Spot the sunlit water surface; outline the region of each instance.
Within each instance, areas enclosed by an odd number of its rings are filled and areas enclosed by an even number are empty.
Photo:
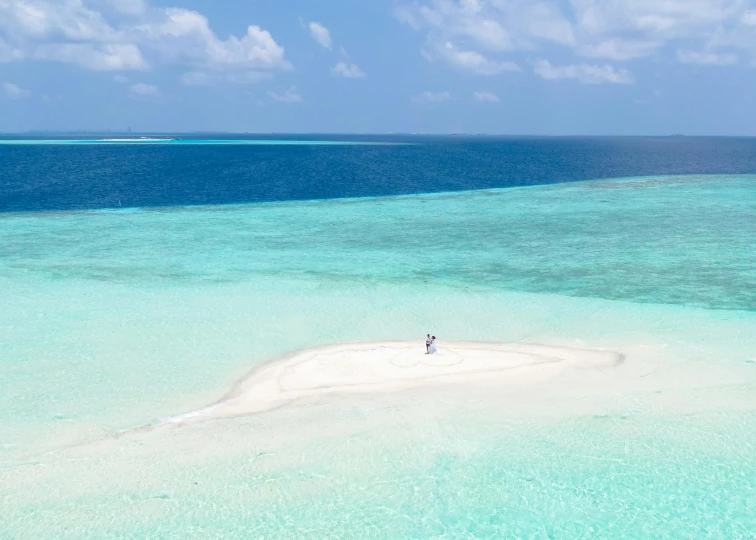
[[[611,180],[540,187],[386,198],[205,207],[0,215],[0,538],[214,537],[401,538],[753,538],[756,517],[756,176],[699,176]],[[342,341],[419,338],[429,332],[448,340],[517,341],[618,349],[628,355],[625,364],[612,372],[568,374],[563,381],[505,396],[490,387],[434,387],[393,395],[343,396],[257,415],[135,435],[128,431],[213,402],[253,365],[292,350]]]

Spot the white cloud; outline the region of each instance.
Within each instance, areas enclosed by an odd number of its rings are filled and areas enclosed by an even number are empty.
[[[158,89],[156,86],[143,83],[137,83],[129,87],[129,91],[133,94],[140,96],[152,96],[158,94]]]
[[[332,73],[334,76],[346,78],[363,78],[367,76],[356,64],[344,62],[338,62],[332,69]]]
[[[598,57],[616,60],[663,54],[665,45],[677,43],[707,49],[719,41],[726,42],[730,34],[736,33],[743,22],[748,2],[743,0],[636,0],[625,2],[618,0],[572,0],[577,32],[581,37],[581,51],[586,56]]]
[[[426,35],[425,57],[434,60],[445,43],[453,43],[456,51],[469,53],[469,62],[449,54],[446,59],[451,64],[483,62],[504,63],[496,55],[518,51],[531,51],[554,45],[566,48],[578,56],[623,61],[668,53],[670,46],[705,50],[711,54],[733,54],[716,49],[731,47],[747,51],[756,59],[756,37],[752,30],[756,23],[754,0],[564,0],[559,2],[552,0],[403,0],[393,13],[400,22]],[[708,65],[723,65],[714,61]]]
[[[24,56],[23,52],[19,49],[11,46],[8,44],[0,37],[0,63],[16,61],[17,60],[21,60]]]
[[[55,3],[48,0],[1,0],[0,5],[0,28],[11,38],[21,37],[48,41],[69,40],[104,42],[118,39],[118,31],[108,24],[99,12],[87,8],[82,0],[61,0]]]
[[[175,63],[195,68],[228,71],[264,70],[273,71],[291,69],[283,48],[278,45],[270,33],[255,25],[248,26],[245,34],[221,39],[211,29],[207,17],[189,9],[151,7],[146,0],[0,0],[0,57],[0,61],[12,61],[26,58],[75,64],[92,70],[142,70],[159,63]]]
[[[677,50],[677,58],[681,63],[692,64],[696,64],[706,66],[726,66],[736,64],[738,60],[736,55],[732,54],[721,54],[709,52],[699,52],[684,50]]]
[[[231,82],[243,84],[254,84],[264,80],[268,80],[273,79],[273,74],[269,72],[259,71],[243,71],[241,72],[232,72],[227,75],[226,79]]]
[[[204,71],[190,71],[184,73],[180,79],[183,84],[189,86],[214,86],[219,83],[252,84],[265,80],[269,80],[273,78],[272,73],[261,71],[233,71],[226,73],[215,71],[206,72]]]
[[[750,10],[746,12],[741,16],[741,24],[748,26],[756,26],[756,10]]]
[[[124,70],[145,69],[148,65],[137,46],[126,44],[101,44],[79,43],[56,43],[39,45],[34,52],[34,58],[38,60],[54,61],[74,64],[88,69],[104,71],[113,70],[119,71]]]
[[[27,58],[76,64],[93,70],[124,69],[143,69],[147,65],[138,47],[132,43],[127,43],[125,34],[109,24],[99,12],[90,9],[80,0],[63,0],[53,3],[48,0],[0,0],[0,29],[14,45],[4,45],[0,40],[0,56],[8,56],[1,51],[12,46],[14,51],[11,60]]]
[[[682,37],[692,37],[716,28],[716,25],[727,22],[734,15],[744,12],[745,4],[742,0],[633,0],[632,2],[620,0],[571,0],[579,30],[590,35],[633,33],[659,39],[674,39]]]
[[[147,0],[90,0],[90,3],[97,7],[107,10],[113,11],[117,13],[128,15],[139,15],[145,13],[148,8]]]
[[[435,92],[425,91],[413,97],[412,100],[415,103],[442,103],[451,100],[451,95],[448,91],[440,92]]]
[[[394,11],[395,18],[416,30],[427,30],[430,38],[444,41],[454,39],[469,42],[471,46],[478,47],[491,51],[504,51],[531,47],[533,39],[537,39],[562,44],[571,44],[574,40],[572,27],[557,5],[547,0],[425,0],[425,3],[415,2],[398,6]]]
[[[569,18],[557,4],[549,1],[525,1],[518,2],[518,16],[523,22],[523,33],[527,38],[527,43],[532,45],[532,41],[543,41],[564,46],[574,46],[578,43],[574,28]]]
[[[496,75],[505,71],[519,71],[520,68],[514,63],[509,61],[501,62],[497,62],[489,59],[480,53],[475,51],[462,50],[452,43],[447,41],[446,43],[427,44],[422,54],[429,60],[439,59],[447,63],[452,66],[473,72],[480,75]]]
[[[13,83],[5,82],[2,86],[3,91],[6,96],[11,99],[28,99],[31,95],[31,91],[23,89]]]
[[[490,92],[482,91],[479,92],[477,91],[473,93],[473,97],[475,101],[485,103],[500,103],[500,98],[495,94]]]
[[[193,71],[184,73],[181,78],[181,82],[185,85],[190,86],[210,86],[213,84],[213,80],[211,76],[203,72],[199,72]]]
[[[291,65],[285,58],[284,49],[277,44],[270,33],[257,26],[249,26],[244,37],[229,36],[227,40],[220,40],[210,28],[206,17],[197,12],[178,8],[164,9],[164,17],[158,22],[141,25],[138,29],[154,48],[171,61],[221,69],[229,67],[252,69],[290,69]]]
[[[297,103],[302,102],[302,97],[298,92],[296,86],[292,86],[287,90],[280,94],[271,91],[267,92],[271,99],[278,102],[283,103]]]
[[[535,64],[534,69],[535,73],[546,80],[574,79],[584,84],[600,84],[604,83],[625,84],[632,84],[634,81],[630,72],[625,69],[615,70],[612,66],[608,65],[599,66],[586,64],[559,66],[553,66],[548,60],[538,60]]]
[[[332,41],[329,30],[324,26],[317,22],[310,22],[308,25],[309,30],[312,37],[315,41],[323,47],[330,50],[332,49]]]
[[[581,45],[578,49],[578,53],[582,56],[590,58],[598,58],[622,61],[649,56],[655,52],[662,44],[660,41],[637,41],[618,39],[608,39],[597,43]]]
[[[123,84],[128,83],[129,81],[128,77],[119,74],[114,76],[113,79],[115,82]]]
[[[427,0],[401,5],[394,10],[395,17],[415,30],[426,32],[426,43],[423,49],[423,56],[430,61],[440,60],[456,68],[467,70],[480,75],[494,75],[507,71],[518,71],[519,67],[512,60],[490,57],[509,51],[531,49],[537,41],[571,45],[575,40],[571,24],[561,13],[559,8],[548,0]]]

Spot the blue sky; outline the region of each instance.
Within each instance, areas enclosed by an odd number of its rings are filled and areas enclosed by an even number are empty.
[[[756,135],[756,0],[0,0],[0,131],[91,129],[150,131],[317,132],[388,132],[542,134],[669,134]]]

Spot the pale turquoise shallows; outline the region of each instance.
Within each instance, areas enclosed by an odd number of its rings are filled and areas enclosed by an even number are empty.
[[[756,507],[756,176],[627,179],[529,188],[390,198],[233,206],[0,215],[0,538],[433,538],[754,538]],[[443,339],[556,343],[623,350],[628,359],[617,371],[567,375],[564,394],[541,395],[535,385],[502,408],[497,392],[464,387],[387,395],[343,396],[312,406],[294,406],[258,415],[136,435],[122,432],[212,403],[251,366],[291,350],[345,341],[419,338],[431,331]],[[569,394],[570,385],[592,386],[596,389],[578,396]]]

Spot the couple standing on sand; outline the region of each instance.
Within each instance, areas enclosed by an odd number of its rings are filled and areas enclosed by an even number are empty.
[[[426,354],[437,354],[438,352],[437,346],[435,342],[436,337],[429,334],[427,334],[426,341]]]

